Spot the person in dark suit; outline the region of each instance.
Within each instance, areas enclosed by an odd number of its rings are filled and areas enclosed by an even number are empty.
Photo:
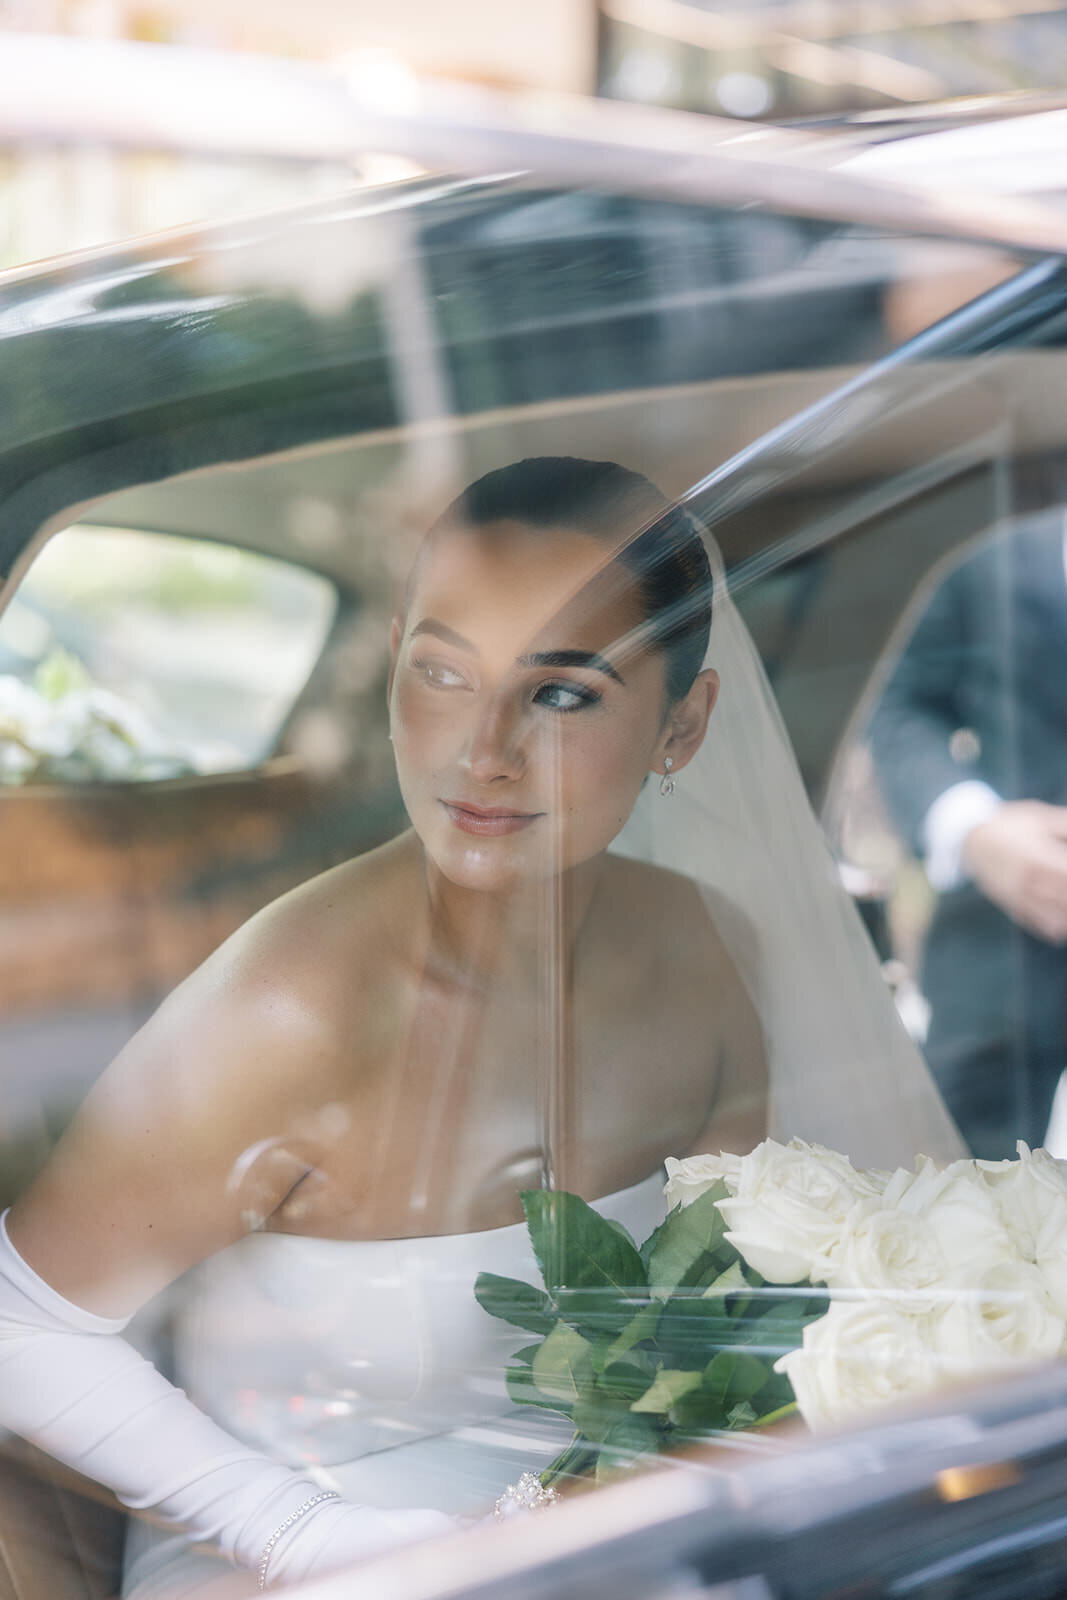
[[[1067,1064],[1067,525],[1059,512],[1020,521],[985,541],[938,584],[890,677],[869,728],[874,763],[889,811],[910,847],[921,857],[939,898],[925,943],[919,981],[932,1007],[926,1054],[946,1101],[975,1155],[990,1158],[1014,1157],[1016,1139],[1042,1143],[1060,1073]]]

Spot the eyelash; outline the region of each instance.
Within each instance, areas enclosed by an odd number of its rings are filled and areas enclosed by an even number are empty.
[[[443,674],[447,673],[459,680],[464,686],[469,687],[468,681],[460,671],[446,663],[427,659],[412,658],[411,667],[422,676],[427,685],[435,689],[455,687],[451,684],[442,684],[434,679],[433,673]]]
[[[540,704],[553,715],[569,715],[593,705],[599,704],[602,696],[595,690],[575,683],[554,681],[542,684],[538,688],[534,697],[535,703]],[[560,690],[569,695],[573,696],[578,703],[567,706],[552,706],[537,698],[547,690]]]
[[[539,684],[532,699],[553,715],[569,715],[600,703],[602,697],[599,692],[588,686],[572,682],[555,680]],[[465,686],[470,687],[462,673],[446,663],[412,657],[411,667],[422,676],[424,682],[432,689],[450,689],[457,686],[436,681],[433,674],[450,674]],[[556,690],[572,697],[576,703],[564,706],[551,705],[540,698],[545,692]]]

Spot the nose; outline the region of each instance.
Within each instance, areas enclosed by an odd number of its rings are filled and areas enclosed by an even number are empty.
[[[515,780],[523,775],[526,765],[524,746],[524,710],[510,697],[494,696],[484,709],[474,725],[465,751],[460,759],[460,764],[477,782],[487,784],[499,780]]]

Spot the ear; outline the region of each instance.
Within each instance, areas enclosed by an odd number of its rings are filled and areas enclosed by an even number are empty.
[[[682,770],[694,757],[704,740],[709,719],[718,697],[720,682],[717,672],[711,668],[700,671],[687,695],[671,707],[657,748],[653,769],[660,773],[666,773],[665,758],[670,756],[672,764],[671,771],[675,774]]]
[[[404,625],[402,617],[398,613],[393,616],[390,626],[389,645],[390,663],[387,684],[387,707],[391,702],[392,690]]]

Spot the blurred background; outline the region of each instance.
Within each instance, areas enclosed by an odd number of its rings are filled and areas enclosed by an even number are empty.
[[[216,129],[199,124],[195,102],[182,122],[162,128],[130,107],[121,138],[102,137],[91,109],[113,76],[115,105],[129,92],[115,57],[84,46],[119,41],[169,47],[181,52],[205,51],[204,70],[217,85],[221,55],[235,64],[272,59],[292,73],[311,63],[354,76],[382,104],[402,98],[418,75],[513,91],[578,94],[754,120],[828,119],[855,112],[876,119],[920,116],[931,101],[1058,88],[1067,82],[1067,8],[1053,0],[762,0],[732,6],[703,0],[539,0],[537,6],[488,0],[396,0],[387,7],[358,0],[150,0],[0,0],[0,268],[116,239],[336,192],[354,180],[403,175],[403,164],[330,158],[309,131],[263,148],[264,107],[235,92],[233,122],[222,147]],[[69,66],[28,68],[18,38],[62,37],[72,42]]]

